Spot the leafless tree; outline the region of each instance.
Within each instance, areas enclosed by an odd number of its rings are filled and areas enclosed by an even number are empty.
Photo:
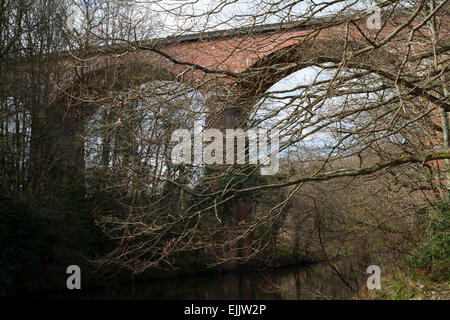
[[[5,139],[2,162],[10,161],[11,169],[5,164],[3,176],[13,173],[6,186],[24,186],[35,178],[22,172],[21,165],[41,163],[42,155],[50,157],[38,171],[42,179],[54,176],[53,182],[76,181],[85,198],[95,200],[94,218],[116,245],[110,252],[95,260],[100,266],[115,264],[138,273],[154,268],[175,268],[178,258],[202,256],[208,265],[241,263],[256,259],[269,260],[282,243],[299,251],[302,245],[320,252],[328,262],[342,255],[335,242],[358,238],[364,243],[373,231],[392,239],[399,221],[410,228],[403,234],[406,238],[416,225],[411,211],[430,209],[429,202],[447,193],[449,181],[448,98],[448,1],[375,1],[381,13],[380,29],[368,29],[366,21],[372,17],[368,3],[359,1],[257,1],[236,6],[235,1],[219,0],[197,5],[197,1],[92,1],[74,2],[79,14],[69,29],[61,24],[60,42],[39,53],[39,67],[45,70],[47,82],[34,85],[36,90],[48,85],[46,99],[38,105],[51,107],[45,118],[49,120],[50,144],[43,154],[33,147],[34,135],[43,131],[31,124],[39,120],[43,111],[30,102],[23,103],[30,109],[30,116],[17,109],[17,96],[5,92],[1,133]],[[193,127],[194,121],[204,122],[204,128],[280,129],[281,171],[273,176],[259,176],[260,165],[181,165],[173,163],[171,134],[176,129]],[[209,54],[217,63],[202,65],[167,49],[167,41],[196,33],[199,40],[211,37],[211,31],[234,29],[233,38],[217,31],[215,39],[222,37],[226,46],[208,49]],[[13,33],[1,43],[2,63],[17,42]],[[248,67],[241,70],[229,66],[237,55],[251,57]],[[19,20],[28,13],[2,2]],[[9,25],[2,33],[23,29],[19,25]],[[303,229],[309,227],[310,237],[302,244]],[[57,73],[51,65],[53,59],[60,61]],[[286,78],[292,79],[281,87],[275,84]],[[342,203],[329,202],[324,198],[342,199]],[[303,33],[295,32],[301,26],[309,26]],[[162,62],[172,67],[170,72],[161,67]],[[10,126],[12,114],[17,122],[14,128]],[[34,40],[37,30],[29,27]],[[324,219],[333,219],[333,223],[325,224]],[[42,74],[34,69],[29,75]],[[60,14],[67,18],[67,10]]]

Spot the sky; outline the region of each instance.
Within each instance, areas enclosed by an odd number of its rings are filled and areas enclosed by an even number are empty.
[[[310,9],[313,3],[315,17],[333,13],[343,9],[346,5],[351,5],[351,8],[360,10],[370,7],[370,0],[345,0],[341,1],[329,0],[204,0],[129,0],[133,4],[125,7],[133,11],[134,20],[140,20],[144,23],[154,23],[158,21],[159,28],[157,33],[158,37],[183,34],[204,31],[221,30],[245,26],[274,23],[285,21],[300,20],[306,16],[311,15]],[[78,7],[83,7],[81,0],[67,0],[76,3],[70,7],[74,13],[69,23],[76,23],[82,15]],[[109,2],[126,3],[128,0],[112,0]],[[92,0],[94,4],[97,2]]]
[[[316,17],[329,14],[342,9],[345,5],[352,4],[352,8],[357,9],[365,8],[367,6],[366,1],[362,1],[350,0],[335,4],[335,0],[322,0],[316,1],[306,0],[302,1],[294,0],[195,0],[150,0],[150,4],[151,10],[157,13],[163,23],[165,28],[164,32],[173,33],[198,32],[206,29],[211,30],[226,29],[257,24],[265,24],[274,23],[291,20],[298,20],[308,13],[311,3],[315,4]]]

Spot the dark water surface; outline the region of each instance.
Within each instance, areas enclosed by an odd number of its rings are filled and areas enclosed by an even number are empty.
[[[108,288],[87,290],[75,290],[47,295],[40,295],[37,299],[165,299],[287,299],[291,300],[302,299],[350,299],[353,294],[327,265],[316,265],[307,267],[295,267],[274,269],[261,272],[250,272],[228,273],[209,275],[202,275],[161,280],[147,281],[126,285],[112,285]]]

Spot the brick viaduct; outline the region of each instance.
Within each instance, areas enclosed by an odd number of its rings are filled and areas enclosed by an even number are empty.
[[[395,59],[396,54],[406,51],[405,46],[396,47],[388,46],[373,51],[368,41],[361,35],[361,30],[369,39],[375,35],[386,36],[404,21],[403,17],[391,18],[381,32],[377,30],[367,30],[365,18],[360,18],[358,26],[345,23],[345,17],[340,20],[324,17],[302,22],[275,24],[228,30],[207,32],[140,42],[92,48],[86,52],[73,52],[61,60],[67,69],[67,84],[56,89],[52,105],[59,109],[71,110],[86,109],[88,114],[96,109],[89,105],[89,101],[104,100],[111,92],[124,90],[134,85],[155,80],[171,80],[185,83],[207,96],[211,113],[221,115],[220,123],[227,128],[242,124],[237,122],[268,88],[291,73],[316,64],[329,62],[336,63],[347,60],[349,65],[375,72],[382,72],[385,77],[389,77],[389,72],[401,63]],[[427,48],[416,46],[416,52],[426,51]],[[418,95],[425,93],[411,87],[412,91],[416,90]],[[445,104],[444,108],[450,111],[450,105]],[[227,100],[227,106],[219,105]],[[437,99],[430,95],[430,100]]]
[[[361,30],[369,38],[377,34],[379,30],[366,30],[366,19],[360,19],[358,26],[331,19],[327,17],[308,21],[266,25],[250,28],[216,31],[125,44],[96,47],[85,51],[66,53],[57,57],[66,70],[64,84],[55,88],[48,115],[48,122],[55,126],[53,133],[59,140],[57,149],[68,156],[64,159],[65,167],[76,167],[82,159],[82,141],[80,135],[83,119],[95,113],[97,103],[105,103],[113,94],[139,84],[157,80],[169,80],[183,82],[203,93],[207,98],[206,103],[211,115],[208,119],[210,125],[221,128],[245,127],[245,116],[261,95],[274,84],[286,76],[303,68],[327,62],[336,63],[347,60],[348,64],[371,71],[378,72],[382,60],[384,76],[388,76],[392,66],[400,64],[395,59],[396,53],[407,49],[390,47],[372,50],[367,40],[361,34]],[[388,35],[401,22],[401,18],[389,21],[390,27],[384,28],[380,36]],[[418,46],[418,52],[427,50]],[[73,157],[73,151],[79,156]]]

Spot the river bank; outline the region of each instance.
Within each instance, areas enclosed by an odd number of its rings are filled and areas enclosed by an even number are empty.
[[[418,272],[408,272],[403,271],[382,278],[382,287],[380,290],[370,291],[366,288],[356,297],[357,299],[372,300],[450,300],[450,281],[437,281],[425,275]]]

